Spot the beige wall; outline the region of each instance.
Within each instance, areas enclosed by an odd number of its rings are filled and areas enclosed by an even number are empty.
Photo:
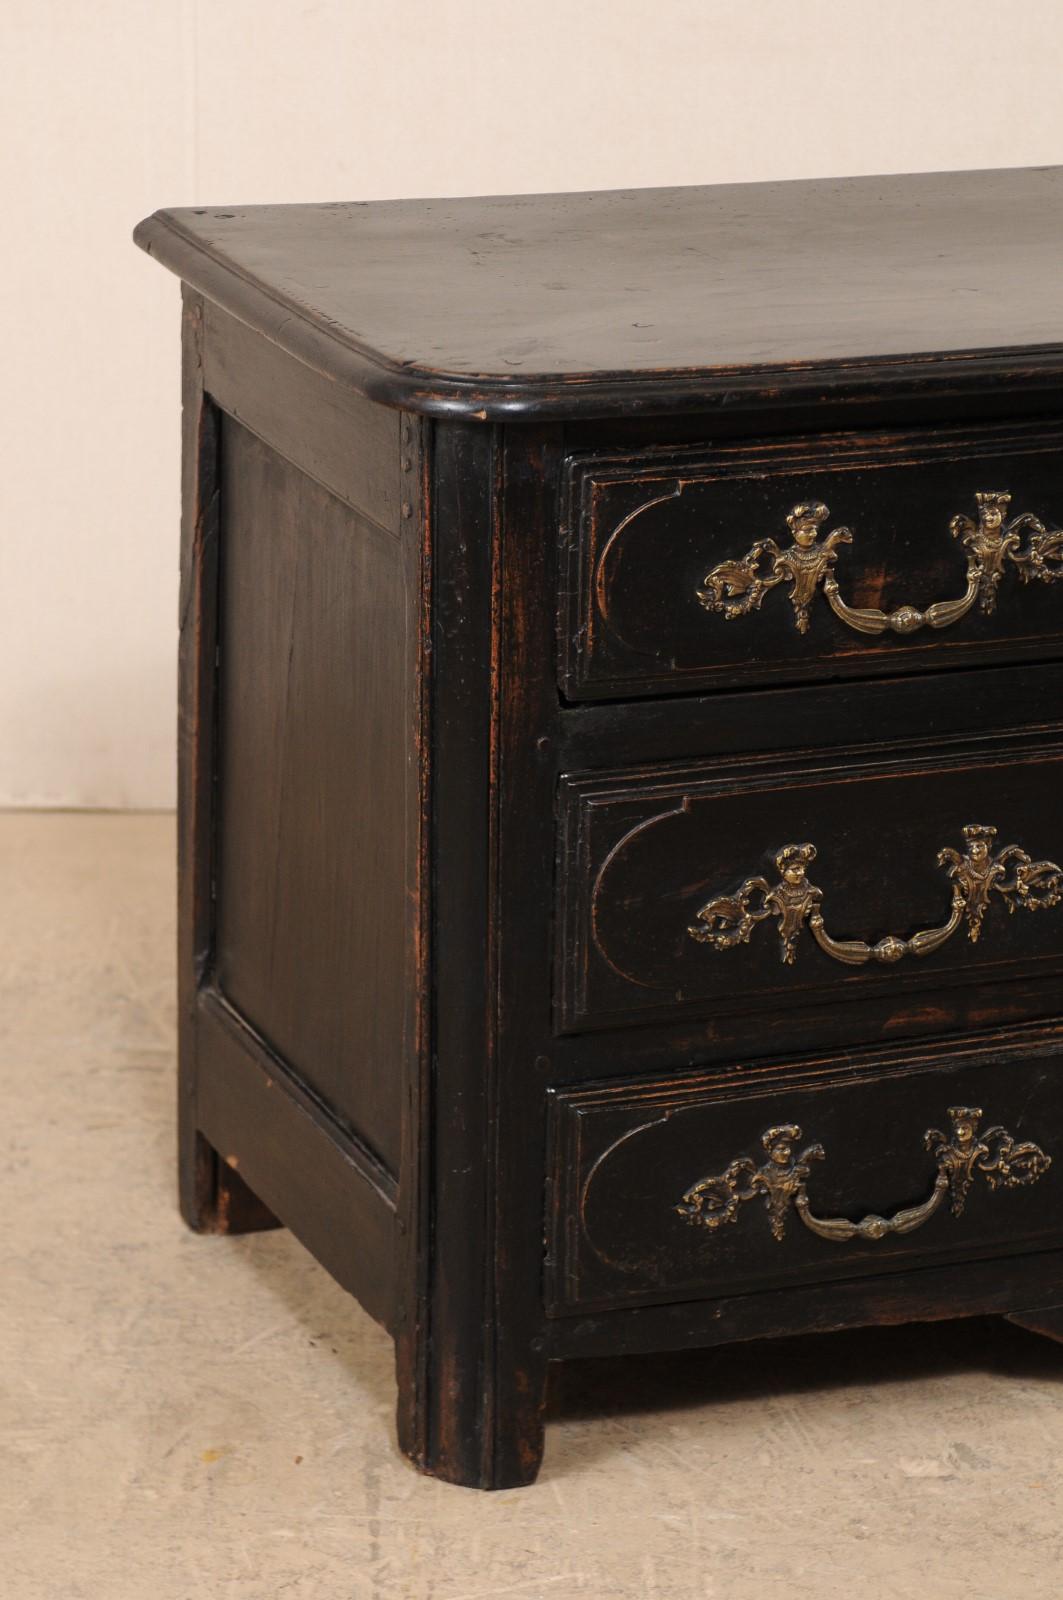
[[[165,806],[171,804],[178,463],[177,283],[133,249],[128,232],[139,216],[162,204],[282,201],[625,186],[1063,161],[1063,7],[1058,0],[636,0],[43,0],[0,2],[0,146],[3,298],[2,465],[0,469],[0,805]]]

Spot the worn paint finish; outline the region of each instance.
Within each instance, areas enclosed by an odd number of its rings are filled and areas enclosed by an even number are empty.
[[[1052,217],[1039,202],[1059,173],[888,182],[900,216],[935,194],[957,237],[980,236],[981,303],[938,323],[937,344],[889,353],[879,299],[823,321],[803,357],[778,336],[773,374],[752,351],[745,265],[684,326],[685,367],[642,360],[621,324],[597,320],[594,277],[582,276],[582,320],[555,326],[532,281],[550,251],[600,249],[571,203],[513,202],[539,242],[492,241],[487,276],[448,253],[491,200],[445,208],[443,249],[424,315],[453,371],[391,344],[389,324],[428,258],[398,248],[396,217],[422,241],[435,225],[421,208],[287,208],[149,221],[140,238],[188,279],[181,794],[181,1158],[185,1212],[195,1227],[237,1230],[284,1222],[395,1336],[400,1447],[430,1474],[490,1489],[530,1483],[541,1460],[549,1362],[576,1355],[670,1350],[848,1325],[1008,1313],[1063,1303],[1063,1236],[1021,1208],[968,1218],[934,1249],[851,1242],[829,1259],[781,1262],[775,1248],[715,1276],[690,1260],[697,1236],[668,1234],[669,1196],[731,1159],[762,1127],[715,1128],[755,1101],[783,1121],[798,1091],[802,1124],[835,1129],[855,1149],[903,1112],[943,1126],[946,1082],[1055,1156],[1063,1126],[1047,1066],[1057,1050],[1061,948],[1053,914],[996,919],[976,948],[961,940],[899,969],[842,968],[814,946],[790,969],[768,939],[721,954],[685,933],[705,897],[729,892],[791,839],[816,839],[837,936],[907,935],[943,915],[935,853],[971,822],[992,823],[1039,857],[1056,859],[1063,692],[1056,590],[1021,585],[962,650],[830,632],[833,609],[802,631],[781,602],[757,637],[698,602],[707,571],[758,534],[731,491],[738,477],[818,500],[817,474],[861,487],[863,569],[845,594],[866,602],[951,593],[957,553],[907,510],[958,513],[957,490],[1001,490],[1001,468],[1023,466],[1022,506],[1053,517],[1063,352],[1033,340],[1057,293]],[[704,215],[740,238],[739,198],[770,232],[793,205],[848,206],[867,263],[888,257],[860,184],[643,199],[640,248],[657,262],[654,293],[670,316],[701,276]],[[1009,346],[959,349],[998,301],[997,236],[979,232],[987,198],[1004,194],[1038,288],[1010,297]],[[917,1143],[884,1152],[904,1194],[838,1188],[823,1216],[895,1209],[922,1191]],[[513,336],[530,316],[555,370],[494,373],[482,339]],[[691,261],[674,265],[660,209],[693,230]],[[373,230],[386,244],[388,299],[358,253]],[[793,311],[759,282],[760,339]],[[403,318],[404,335],[430,349],[426,320]],[[997,1074],[1016,1031],[1030,1053]],[[586,1225],[604,1252],[589,1266],[578,1233]],[[688,583],[690,615],[672,609],[675,584]],[[724,361],[721,306],[737,343]],[[940,293],[956,279],[944,254]]]

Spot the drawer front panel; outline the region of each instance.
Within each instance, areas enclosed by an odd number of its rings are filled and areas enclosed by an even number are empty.
[[[956,1042],[944,1051],[900,1058],[872,1051],[839,1063],[797,1063],[745,1081],[737,1071],[558,1092],[553,1098],[547,1301],[554,1314],[642,1302],[730,1295],[744,1290],[843,1277],[1058,1244],[1063,1230],[1063,1113],[1060,1044],[1042,1034],[1039,1042]]]
[[[565,536],[568,564],[560,621],[562,689],[573,700],[944,668],[995,658],[1063,654],[1063,422],[903,434],[865,433],[631,456],[573,456],[566,467]]]
[[[752,1013],[953,987],[1063,971],[1063,805],[1063,746],[1000,743],[993,753],[897,756],[891,760],[714,762],[563,779],[557,1013],[561,1032],[667,1017]]]

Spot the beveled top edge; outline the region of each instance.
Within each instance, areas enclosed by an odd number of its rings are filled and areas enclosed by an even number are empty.
[[[531,371],[468,370],[390,353],[301,295],[283,287],[191,226],[208,211],[160,210],[138,225],[134,241],[199,292],[307,365],[383,404],[435,416],[487,421],[614,417],[785,403],[832,394],[966,393],[1028,382],[1047,386],[1063,379],[1063,338],[890,350],[854,348],[852,355],[835,354],[674,364]],[[283,214],[288,227],[296,213],[354,213],[401,219],[404,229],[417,225],[419,208],[515,206],[534,215],[536,206],[638,203],[648,208],[673,203],[712,205],[722,210],[722,227],[735,217],[746,222],[769,197],[774,208],[830,203],[835,219],[846,221],[843,204],[859,196],[865,211],[873,188],[896,200],[945,188],[954,195],[1015,192],[1039,180],[1063,200],[1063,168],[1028,168],[864,179],[812,180],[665,190],[619,190],[557,196],[486,197],[481,200],[376,202],[349,207],[298,206],[245,208],[241,213],[214,212],[215,217],[252,218],[266,228]],[[1047,241],[1043,221],[1035,243],[1042,256],[1058,230],[1055,208],[1032,208],[1025,193],[1022,204],[1035,223],[1046,216],[1054,231]],[[1054,324],[1054,298],[1027,322],[1041,331]],[[952,298],[953,285],[944,275],[932,289]],[[1059,322],[1063,334],[1063,294]]]

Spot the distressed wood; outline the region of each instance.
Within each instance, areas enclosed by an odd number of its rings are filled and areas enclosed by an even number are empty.
[[[421,1465],[447,1480],[494,1487],[491,1435],[493,1319],[492,1229],[490,1206],[498,1155],[493,1136],[497,1064],[493,936],[495,771],[493,756],[498,711],[492,685],[494,608],[498,575],[498,440],[494,431],[464,424],[436,432],[432,456],[433,582],[431,716],[433,777],[430,849],[435,881],[431,911],[432,979],[432,1167],[428,1219],[432,1242],[416,1355],[424,1397],[422,1425],[406,1446]]]
[[[1039,1334],[1063,1344],[1063,1303],[1036,1309],[1008,1313],[1006,1320],[1018,1326]]]
[[[949,881],[934,859],[970,823],[996,824],[999,841],[1059,861],[1063,741],[1063,586],[1012,584],[969,634],[843,638],[828,614],[800,634],[784,586],[749,620],[670,608],[674,591],[777,527],[751,524],[747,490],[768,513],[815,494],[854,529],[845,596],[866,605],[945,598],[962,566],[944,514],[972,510],[958,491],[1000,489],[1056,527],[1063,386],[1058,295],[1060,170],[628,194],[157,213],[138,239],[185,278],[185,430],[181,632],[179,973],[181,1206],[195,1228],[288,1227],[396,1338],[398,1444],[425,1472],[488,1489],[530,1483],[540,1463],[548,1362],[876,1323],[994,1314],[1054,1334],[1063,1304],[1063,1109],[1059,1094],[1063,906],[1009,916],[999,895],[975,944],[962,935],[918,961],[843,967],[803,930],[794,964],[783,965],[774,917],[729,951],[691,942],[685,930],[704,901],[771,869],[775,850],[811,839],[827,925],[837,938],[909,937],[948,911]],[[913,1233],[825,1240],[792,1218],[776,1241],[758,1198],[721,1230],[695,1229],[674,1212],[684,1188],[756,1151],[766,1126],[794,1121],[825,1150],[807,1189],[820,1216],[884,1215],[919,1204],[935,1169],[921,1137],[968,1101],[1051,1161],[1029,1186],[974,1187],[961,1216],[936,1211]],[[682,471],[684,484],[611,568],[601,555],[647,488]],[[605,640],[589,600],[601,590],[617,629]]]
[[[425,1461],[429,1405],[428,1307],[432,1281],[429,1240],[434,1218],[432,1153],[426,1133],[433,1113],[432,994],[432,806],[431,703],[433,514],[431,492],[432,426],[423,418],[404,414],[400,424],[401,535],[406,606],[409,698],[406,709],[406,755],[408,767],[404,817],[406,869],[403,969],[403,1027],[399,1183],[396,1201],[396,1274],[398,1289],[393,1317],[398,1394],[397,1428],[400,1447],[417,1462]]]
[[[1027,1304],[1040,1293],[1063,1305],[1063,1251],[1058,1250],[950,1264],[938,1264],[909,1271],[854,1278],[829,1285],[794,1286],[753,1294],[635,1308],[551,1321],[547,1348],[553,1359],[666,1351],[874,1325],[887,1326],[1009,1313],[1010,1306]]]
[[[574,773],[593,767],[625,768],[637,762],[666,762],[709,757],[720,750],[737,757],[763,750],[786,751],[905,747],[914,753],[924,749],[945,750],[977,737],[994,742],[1015,732],[1017,707],[1042,714],[1046,731],[1063,732],[1063,664],[1006,665],[965,671],[959,693],[956,678],[934,674],[773,690],[771,694],[739,692],[563,707],[560,720],[560,769]]]
[[[397,537],[401,536],[400,417],[394,410],[375,405],[301,363],[274,344],[269,343],[215,305],[204,302],[203,381],[216,406],[365,518]]]
[[[498,1483],[527,1483],[535,1477],[542,1454],[546,1356],[540,1264],[543,1248],[542,1223],[527,1204],[528,1192],[542,1194],[547,1107],[543,1088],[553,1067],[549,1028],[552,976],[548,960],[529,961],[529,932],[538,920],[521,914],[540,904],[544,884],[550,881],[555,846],[553,812],[556,781],[558,703],[550,667],[558,554],[550,535],[556,507],[552,491],[564,446],[561,428],[544,425],[511,434],[506,445],[502,504],[504,580],[499,603],[497,669],[501,708],[498,742],[499,830],[500,843],[496,911],[498,930],[498,1080],[496,1126],[498,1180],[494,1197],[496,1346],[494,1360],[494,1474]]]

